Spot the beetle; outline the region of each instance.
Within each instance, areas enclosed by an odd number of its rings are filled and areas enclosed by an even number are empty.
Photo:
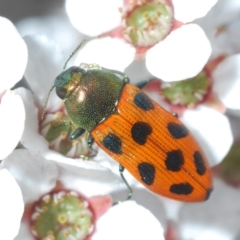
[[[86,130],[89,134],[87,142],[92,153],[91,157],[85,156],[86,159],[96,156],[97,152],[91,147],[94,142],[108,154],[119,163],[119,168],[120,174],[129,191],[128,199],[130,199],[132,194],[132,190],[125,178],[123,174],[125,168],[140,182],[146,187],[153,192],[172,199],[188,202],[194,202],[203,201],[208,199],[212,190],[212,178],[210,169],[205,154],[191,133],[183,123],[178,119],[177,114],[172,114],[163,108],[146,94],[141,90],[149,83],[149,79],[140,82],[135,85],[131,85],[128,76],[122,72],[101,67],[97,64],[88,64],[82,63],[79,67],[73,66],[65,70],[56,77],[53,87],[50,90],[42,114],[43,119],[50,93],[55,88],[57,96],[63,100],[66,110],[72,122],[68,136],[72,140],[79,138]],[[64,66],[64,70],[67,63],[76,52],[83,45],[84,39],[78,46],[68,59]]]
[[[130,81],[127,75],[119,71],[103,68],[96,64],[81,64],[80,67],[73,66],[63,72],[56,77],[53,88],[55,87],[57,96],[63,100],[68,114],[75,127],[69,134],[69,139],[74,140],[81,136],[85,131],[89,132],[88,144],[93,153],[92,156],[96,156],[96,151],[91,147],[94,141],[108,154],[120,164],[120,172],[123,179],[128,188],[131,189],[122,174],[125,168],[140,182],[150,190],[157,194],[177,200],[191,202],[204,201],[208,198],[212,190],[212,179],[207,160],[203,151],[191,133],[181,122],[175,114],[172,114],[163,108],[146,94],[141,90],[148,84],[148,80],[140,82],[134,86],[129,83]],[[132,193],[129,193],[129,199]]]

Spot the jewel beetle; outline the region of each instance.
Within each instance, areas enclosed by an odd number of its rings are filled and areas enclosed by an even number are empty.
[[[207,160],[203,151],[189,130],[182,123],[177,116],[167,111],[141,90],[150,81],[143,81],[135,85],[131,85],[129,79],[124,73],[114,70],[105,69],[95,64],[81,64],[80,67],[73,66],[66,70],[56,77],[53,88],[55,88],[57,96],[63,100],[68,114],[75,128],[69,133],[69,138],[73,140],[81,136],[85,131],[89,132],[88,143],[91,150],[94,142],[120,164],[121,175],[125,167],[135,178],[150,190],[157,194],[177,200],[189,202],[195,202],[207,200],[212,190],[212,179]],[[127,182],[123,179],[126,185],[130,188]]]

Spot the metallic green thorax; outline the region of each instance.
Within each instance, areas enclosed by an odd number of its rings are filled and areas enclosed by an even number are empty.
[[[56,91],[58,96],[64,100],[65,106],[68,114],[71,119],[77,126],[87,130],[89,132],[98,124],[114,112],[117,103],[122,89],[125,83],[123,77],[109,70],[103,69],[92,69],[86,70],[82,68],[76,67],[72,67],[67,70],[63,72],[56,78],[54,86],[56,87]]]

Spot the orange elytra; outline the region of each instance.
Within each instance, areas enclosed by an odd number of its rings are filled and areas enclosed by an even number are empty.
[[[69,135],[70,139],[75,139],[82,135],[85,131],[89,132],[88,144],[91,149],[94,141],[107,153],[126,169],[140,182],[153,192],[173,199],[190,202],[203,201],[208,198],[212,189],[212,180],[209,166],[203,151],[193,136],[177,117],[167,111],[149,97],[141,90],[149,81],[145,81],[141,82],[135,86],[129,84],[129,78],[123,73],[118,71],[102,68],[95,64],[90,65],[85,64],[78,67],[72,67],[62,72],[56,79],[54,85],[57,94],[64,102],[66,109],[74,127],[73,131]]]

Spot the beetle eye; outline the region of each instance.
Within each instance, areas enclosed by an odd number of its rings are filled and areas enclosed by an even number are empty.
[[[60,99],[64,99],[66,95],[67,91],[65,88],[56,87],[56,93],[57,95]]]

